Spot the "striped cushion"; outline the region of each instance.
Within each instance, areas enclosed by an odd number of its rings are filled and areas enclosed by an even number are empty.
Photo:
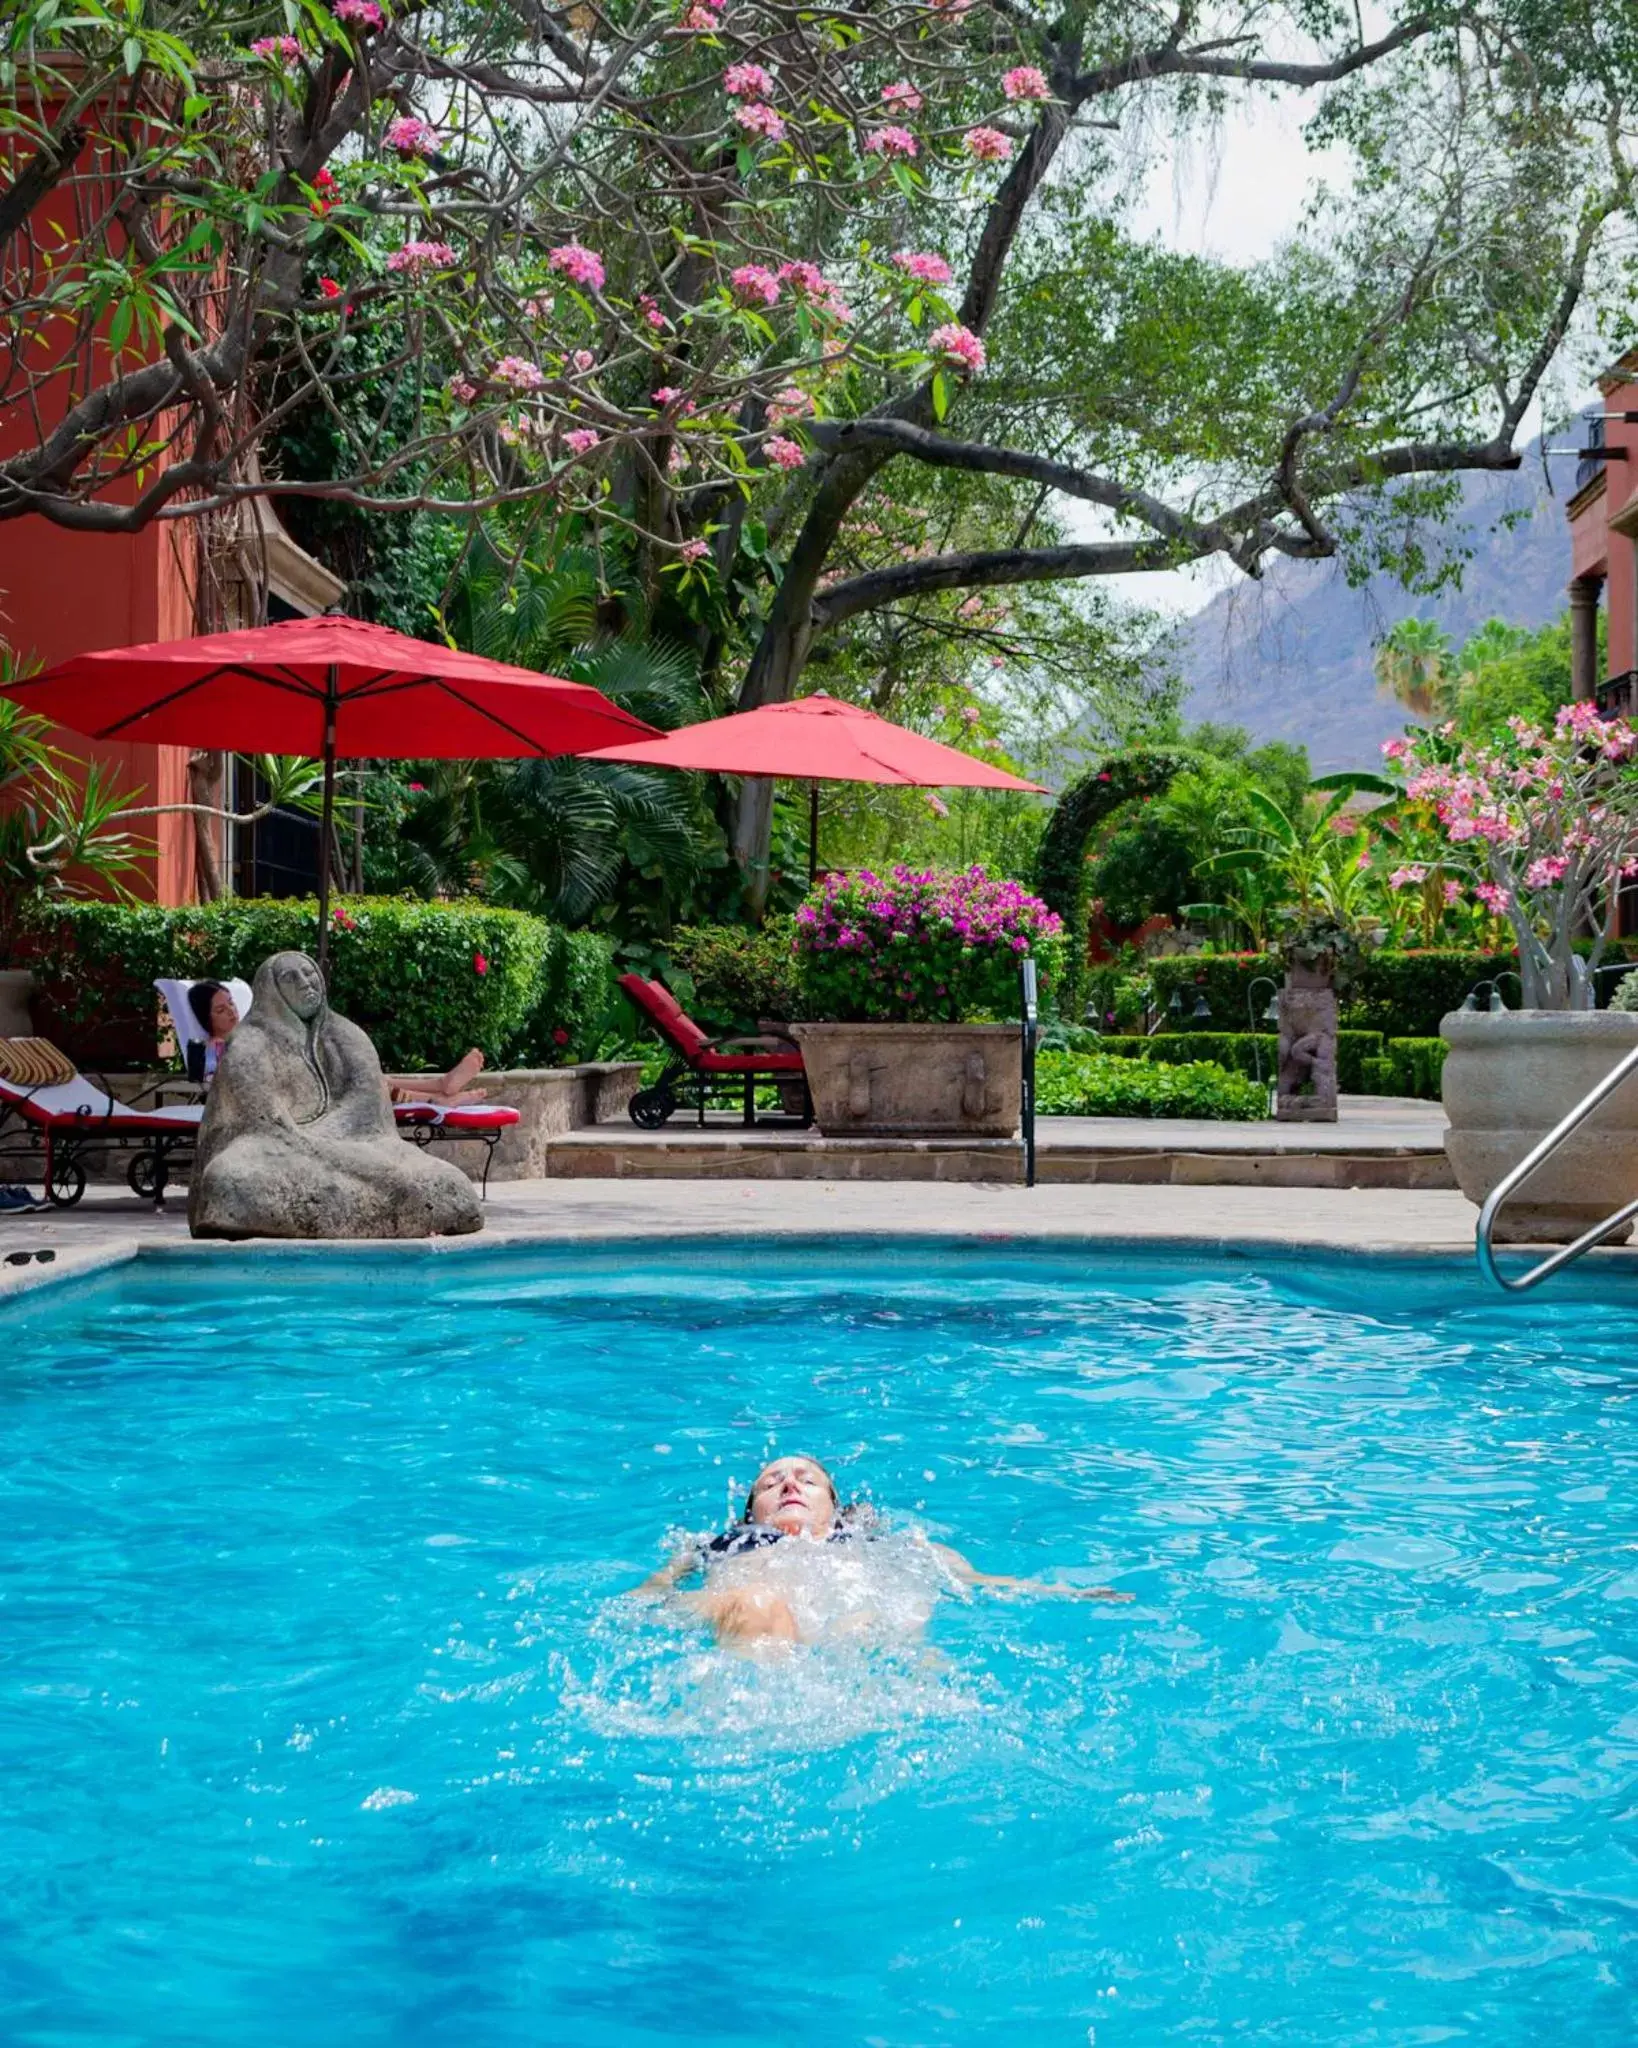
[[[0,1038],[0,1078],[8,1079],[21,1086],[34,1087],[63,1085],[75,1079],[76,1070],[72,1062],[49,1041],[39,1037]]]

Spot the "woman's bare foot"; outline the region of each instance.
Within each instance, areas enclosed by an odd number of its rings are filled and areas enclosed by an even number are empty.
[[[443,1076],[440,1092],[442,1096],[456,1100],[475,1098],[465,1094],[484,1065],[484,1055],[480,1049],[473,1048]]]

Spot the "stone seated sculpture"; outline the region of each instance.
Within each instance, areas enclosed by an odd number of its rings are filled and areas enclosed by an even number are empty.
[[[379,1059],[365,1031],[329,1010],[320,969],[305,954],[287,951],[265,960],[254,979],[252,1009],[227,1040],[207,1101],[190,1181],[189,1224],[193,1237],[340,1239],[465,1234],[483,1227],[477,1194],[460,1170],[404,1142],[397,1132]]]

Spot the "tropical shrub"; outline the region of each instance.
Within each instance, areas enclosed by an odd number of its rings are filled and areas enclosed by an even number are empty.
[[[1044,1002],[1058,976],[1063,956],[1062,921],[1016,882],[993,879],[979,866],[963,871],[916,871],[900,866],[886,879],[868,870],[828,876],[796,912],[794,948],[798,985],[808,1016],[843,1021],[948,1021],[1016,1017],[1019,1010],[1019,962],[1035,957]]]
[[[597,1030],[610,1001],[609,948],[595,935],[561,932],[532,915],[487,906],[363,898],[337,904],[329,954],[333,1006],[369,1032],[388,1070],[414,1070],[449,1063],[474,1044],[491,1064],[569,1062]],[[91,1064],[150,1064],[157,1054],[156,977],[252,976],[269,953],[313,949],[316,906],[299,900],[229,899],[209,905],[181,907],[74,901],[53,906],[33,920],[29,934],[31,962],[41,986],[37,1020],[72,1054]]]
[[[1099,1049],[1107,1055],[1161,1064],[1180,1064],[1206,1060],[1270,1086],[1276,1074],[1278,1063],[1278,1033],[1229,1033],[1181,1032],[1104,1040]],[[1339,1030],[1337,1048],[1338,1087],[1345,1093],[1369,1092],[1365,1074],[1369,1062],[1385,1052],[1382,1034],[1366,1031]]]
[[[688,1006],[698,1022],[722,1031],[761,1019],[784,1020],[805,1016],[805,993],[800,984],[793,951],[794,919],[770,918],[760,929],[734,926],[697,926],[680,929],[671,937],[670,954],[679,982],[684,975],[692,986]]]
[[[1042,1115],[1214,1118],[1247,1121],[1265,1118],[1268,1113],[1268,1089],[1210,1062],[1198,1061],[1176,1066],[1095,1054],[1042,1052],[1037,1061],[1036,1110]]]

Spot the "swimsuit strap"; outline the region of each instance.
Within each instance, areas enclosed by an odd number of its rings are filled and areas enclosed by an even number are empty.
[[[701,1557],[719,1557],[739,1554],[783,1540],[787,1532],[767,1526],[741,1523],[702,1544]],[[834,1524],[825,1540],[829,1543],[853,1541],[858,1532],[841,1524]]]

